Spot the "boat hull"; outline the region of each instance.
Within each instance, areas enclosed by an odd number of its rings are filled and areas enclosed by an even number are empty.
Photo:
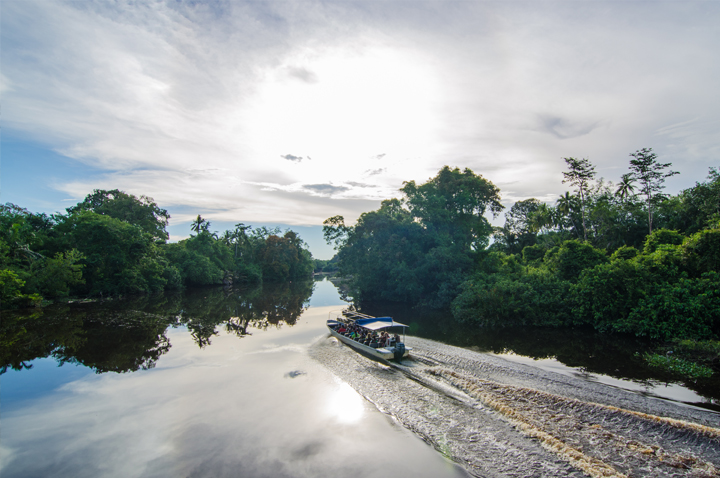
[[[336,337],[340,341],[358,350],[370,355],[387,360],[391,360],[394,359],[394,348],[374,348],[360,343],[340,334],[328,325],[328,328],[332,336]],[[403,357],[407,357],[412,348],[406,347]]]

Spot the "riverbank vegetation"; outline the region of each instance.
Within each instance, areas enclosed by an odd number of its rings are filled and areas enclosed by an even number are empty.
[[[340,215],[325,220],[324,232],[327,242],[336,244],[339,272],[351,278],[352,295],[360,301],[388,300],[451,310],[456,321],[494,327],[515,326],[592,327],[601,332],[624,333],[647,337],[667,345],[673,340],[685,341],[683,360],[700,357],[691,350],[715,350],[711,358],[703,351],[703,365],[720,370],[717,339],[720,334],[720,174],[712,167],[706,179],[674,196],[663,194],[663,181],[676,173],[659,161],[650,148],[632,153],[628,171],[617,184],[596,178],[594,166],[587,159],[566,158],[565,183],[573,187],[551,204],[532,198],[516,202],[505,214],[505,226],[492,228],[485,215],[501,213],[500,192],[490,181],[470,170],[445,167],[426,183],[405,182],[402,198],[383,201],[380,209],[362,214],[354,226],[347,226]]]
[[[221,234],[210,231],[210,223],[199,215],[193,223],[191,236],[176,243],[168,243],[167,227],[170,215],[149,197],[137,197],[118,190],[96,190],[79,203],[67,209],[65,214],[34,213],[13,204],[0,205],[0,307],[5,309],[31,306],[71,296],[104,297],[152,292],[185,287],[235,283],[252,284],[310,278],[315,264],[306,245],[295,232],[262,227],[254,229],[241,223]]]

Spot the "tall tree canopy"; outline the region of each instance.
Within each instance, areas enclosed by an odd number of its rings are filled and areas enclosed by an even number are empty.
[[[496,214],[504,207],[500,204],[499,189],[489,181],[467,169],[463,171],[445,166],[431,180],[419,185],[412,181],[406,182],[401,190],[407,197],[383,201],[379,210],[362,214],[354,227],[347,227],[340,215],[325,220],[324,233],[326,240],[339,246],[339,267],[345,274],[352,274],[356,293],[358,297],[407,301],[422,301],[434,306],[446,305],[455,294],[463,275],[472,265],[472,256],[488,245],[492,229],[484,213],[489,212]]]
[[[653,225],[653,213],[659,199],[663,197],[661,193],[665,179],[679,173],[678,172],[667,170],[672,164],[670,163],[658,163],[656,154],[652,152],[652,148],[644,148],[629,155],[635,159],[630,160],[630,168],[632,172],[632,178],[639,182],[641,192],[646,198],[646,203],[648,218],[649,232],[652,233]]]
[[[467,168],[463,172],[458,168],[451,169],[445,165],[435,177],[418,186],[414,181],[405,182],[401,190],[407,197],[406,203],[413,217],[417,218],[428,228],[434,229],[439,233],[449,235],[454,243],[464,248],[484,249],[493,230],[484,214],[489,210],[495,217],[503,208],[500,199],[499,189],[489,181]]]
[[[69,215],[86,210],[101,215],[105,215],[138,226],[144,231],[150,234],[153,238],[165,241],[169,237],[166,230],[170,217],[168,211],[159,207],[151,197],[143,196],[137,197],[117,189],[109,190],[96,189],[77,205],[67,209]]]
[[[562,183],[569,183],[577,188],[577,193],[580,197],[582,222],[583,228],[583,237],[586,242],[587,238],[586,215],[586,198],[590,189],[591,182],[595,176],[595,167],[587,158],[579,159],[571,157],[563,158],[568,166],[569,170],[563,173],[564,178]]]

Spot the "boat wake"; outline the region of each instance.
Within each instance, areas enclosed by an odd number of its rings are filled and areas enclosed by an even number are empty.
[[[460,464],[472,475],[486,477],[512,476],[523,477],[582,477],[669,476],[720,477],[720,430],[707,425],[717,423],[717,415],[688,409],[642,397],[635,397],[621,390],[603,388],[575,379],[508,362],[502,359],[421,339],[408,338],[414,348],[412,359],[396,364],[371,360],[329,337],[320,340],[310,348],[310,354],[382,411],[421,437],[450,459]]]

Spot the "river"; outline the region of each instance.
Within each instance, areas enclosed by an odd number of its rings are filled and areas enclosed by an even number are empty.
[[[451,346],[418,336],[407,338],[415,357],[400,364],[376,363],[329,337],[324,325],[329,313],[345,304],[330,281],[269,286],[253,291],[206,289],[134,299],[62,305],[28,313],[3,312],[1,355],[5,370],[0,380],[0,474],[4,477],[246,477],[401,476],[433,477],[492,476],[596,476],[593,470],[613,470],[617,476],[640,476],[643,469],[655,476],[714,476],[720,466],[718,413],[653,397],[511,361],[504,357]],[[594,427],[579,417],[597,416],[602,428]],[[618,449],[618,440],[632,444],[637,453]],[[433,328],[421,320],[414,321],[414,330]],[[599,447],[594,434],[605,433],[605,445]],[[568,419],[554,424],[560,414]]]

